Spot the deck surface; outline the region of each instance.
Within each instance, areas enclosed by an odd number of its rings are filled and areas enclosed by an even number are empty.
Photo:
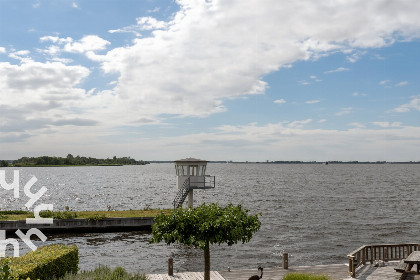
[[[183,273],[174,273],[174,276],[169,276],[166,274],[153,274],[147,275],[148,279],[149,280],[204,280],[204,273],[202,272],[187,272]],[[211,270],[210,276],[211,280],[225,280],[218,272],[212,271]]]
[[[304,266],[290,267],[287,271],[279,267],[264,268],[263,280],[280,280],[289,272],[300,272],[316,274],[321,274],[329,276],[333,280],[351,280],[355,279],[360,280],[398,280],[402,274],[395,271],[394,269],[398,264],[398,262],[388,262],[385,267],[374,267],[369,264],[357,270],[356,278],[351,278],[348,273],[348,266],[344,264],[321,265],[311,266]],[[225,271],[212,271],[210,276],[212,280],[247,280],[253,275],[259,274],[256,268],[252,269],[237,270],[229,272]],[[149,280],[204,280],[203,272],[186,272],[184,273],[176,273],[171,277],[166,274],[153,274],[147,275]],[[420,275],[408,275],[406,280],[420,280]]]
[[[292,267],[287,270],[277,267],[268,268],[264,268],[264,271],[262,279],[267,280],[281,280],[287,273],[292,272],[302,272],[316,274],[321,274],[329,276],[333,280],[340,280],[348,278],[348,267],[344,264],[335,264],[331,265],[304,266]],[[225,280],[248,280],[251,276],[255,275],[259,275],[257,269],[250,269],[248,270],[243,270],[227,272],[218,272],[223,276]]]

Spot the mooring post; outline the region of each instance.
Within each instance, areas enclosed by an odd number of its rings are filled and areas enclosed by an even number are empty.
[[[173,276],[173,259],[171,256],[168,260],[168,274],[169,276]]]
[[[283,253],[283,269],[288,269],[288,253]]]

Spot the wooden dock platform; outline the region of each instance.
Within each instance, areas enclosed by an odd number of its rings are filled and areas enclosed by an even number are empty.
[[[146,230],[150,230],[153,223],[153,217],[132,217],[128,218],[105,218],[97,220],[83,219],[54,219],[52,224],[29,224],[24,220],[0,221],[0,230],[5,230],[8,235],[14,234],[16,230],[20,229],[23,230],[28,230],[35,227],[45,233],[53,234],[56,233],[83,232],[104,232],[123,231]]]
[[[149,280],[204,280],[204,273],[202,272],[186,272],[184,273],[176,273],[175,272],[173,276],[169,276],[166,274],[153,274],[147,275],[148,279]],[[219,273],[215,271],[211,271],[210,276],[211,280],[225,280]]]
[[[344,264],[333,264],[331,265],[302,266],[289,267],[289,269],[285,269],[278,267],[264,268],[263,278],[261,279],[268,280],[281,280],[287,273],[292,272],[301,272],[315,274],[321,274],[329,276],[333,280],[341,280],[349,277],[348,270],[348,266]],[[257,268],[253,269],[242,270],[227,272],[219,272],[225,280],[247,280],[253,275],[259,274]]]
[[[264,272],[262,280],[282,280],[285,275],[290,272],[321,274],[329,276],[333,280],[398,280],[402,274],[394,271],[394,267],[398,264],[395,262],[389,262],[383,267],[375,267],[370,264],[360,268],[357,272],[356,278],[351,278],[348,272],[348,265],[344,264],[319,265],[311,266],[302,266],[290,267],[286,270],[280,267],[264,268]],[[248,280],[250,276],[258,274],[257,268],[253,269],[235,270],[230,272],[224,271],[211,271],[211,280]],[[166,274],[153,274],[147,275],[149,280],[204,280],[203,272],[186,272],[184,273],[175,273],[173,277]],[[420,280],[420,275],[409,275],[405,280]]]

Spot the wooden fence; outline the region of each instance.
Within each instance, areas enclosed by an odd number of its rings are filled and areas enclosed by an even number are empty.
[[[377,260],[387,261],[396,260],[401,260],[407,257],[411,252],[420,250],[420,244],[411,243],[409,244],[396,244],[374,245],[365,245],[352,252],[348,255],[349,263],[349,273],[354,279],[356,276],[356,272],[357,268],[363,265],[365,265],[368,260],[372,264]]]

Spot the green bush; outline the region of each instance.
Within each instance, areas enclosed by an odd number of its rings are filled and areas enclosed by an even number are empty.
[[[0,266],[0,280],[10,280],[10,268],[9,266],[10,260],[6,258],[7,259],[3,259]]]
[[[32,279],[49,280],[55,277],[58,278],[63,276],[67,273],[77,273],[79,260],[78,251],[77,246],[70,246],[59,244],[55,244],[38,248],[36,251],[32,251],[23,256],[15,258],[9,258],[10,262],[8,266],[10,269],[10,279],[25,279],[29,278]],[[8,259],[2,259],[0,262],[0,267],[4,267]]]
[[[99,221],[104,219],[107,217],[103,214],[94,214],[94,215],[87,217],[87,220],[90,222]]]
[[[324,275],[318,275],[303,273],[289,273],[282,279],[285,280],[330,280],[330,278]]]
[[[147,277],[143,274],[131,274],[126,272],[124,268],[120,267],[116,267],[113,271],[107,266],[100,266],[92,271],[83,271],[77,274],[67,274],[63,277],[58,280],[99,280],[97,279],[104,280],[147,280]]]

